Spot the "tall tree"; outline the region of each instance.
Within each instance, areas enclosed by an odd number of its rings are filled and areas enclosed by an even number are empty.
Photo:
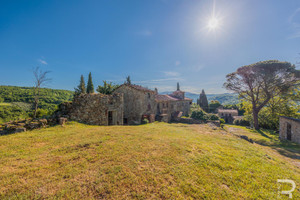
[[[131,85],[131,80],[130,76],[127,76],[126,79],[125,84]]]
[[[209,110],[209,108],[208,101],[206,95],[204,91],[204,89],[203,89],[201,94],[200,95],[200,96],[197,102],[200,107],[206,112],[210,111]]]
[[[87,89],[87,93],[94,93],[94,85],[93,85],[91,72],[90,71],[88,78]]]
[[[78,86],[77,87],[76,89],[75,87],[75,95],[83,94],[86,93],[86,88],[84,79],[83,75],[81,75],[80,82]]]
[[[99,85],[97,89],[97,92],[104,94],[112,94],[113,91],[118,87],[119,87],[119,85],[115,85],[111,82],[103,81],[103,86]]]
[[[231,73],[226,76],[227,81],[224,83],[224,87],[227,89],[238,93],[240,97],[247,101],[251,103],[254,128],[259,130],[258,115],[260,111],[270,100],[272,98],[276,96],[285,94],[299,82],[299,71],[296,70],[294,65],[288,62],[283,62],[275,60],[268,60],[259,62],[249,65],[238,68],[236,72]]]
[[[51,81],[51,79],[47,77],[50,72],[51,71],[44,71],[42,70],[38,67],[36,67],[33,71],[34,79],[35,83],[34,84],[34,112],[33,117],[36,118],[38,109],[39,101],[40,97],[40,93],[41,87],[45,85],[46,83]]]

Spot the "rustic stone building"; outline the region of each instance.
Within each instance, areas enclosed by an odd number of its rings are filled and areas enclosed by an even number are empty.
[[[234,109],[218,109],[218,115],[219,117],[224,119],[226,123],[228,123],[232,124],[234,120],[235,117],[238,116],[238,110]]]
[[[68,116],[69,119],[89,124],[98,125],[123,125],[123,95],[121,94],[106,95],[102,94],[97,94],[81,94],[75,97],[73,101],[62,104],[60,109],[63,114]]]
[[[150,123],[156,120],[160,121],[169,122],[175,117],[182,115],[188,115],[192,101],[193,100],[185,97],[185,92],[181,91],[178,83],[177,87],[177,91],[176,91],[169,95],[159,95],[156,88],[155,91],[143,87],[138,85],[128,84],[123,84],[114,91],[114,93],[122,93],[124,96],[124,124],[141,124],[142,119],[148,119]]]
[[[189,114],[190,106],[192,103],[192,99],[186,98],[185,96],[185,92],[181,91],[179,87],[179,85],[177,85],[177,91],[175,91],[171,94],[167,95],[161,95],[157,94],[156,97],[157,108],[156,115],[157,120],[166,122],[170,122],[173,118],[180,117],[183,115],[185,116]]]
[[[115,89],[113,95],[95,94],[82,94],[74,98],[73,102],[65,103],[61,105],[61,111],[62,115],[66,115],[69,119],[89,124],[100,125],[134,125],[141,124],[144,119],[147,119],[150,123],[156,120],[167,122],[169,122],[174,118],[189,114],[190,106],[192,103],[192,99],[186,98],[185,93],[179,89],[179,83],[178,85],[178,90],[168,95],[162,95],[158,94],[157,89],[154,91],[138,85],[128,84],[124,84]]]
[[[155,100],[156,92],[138,85],[130,84],[124,84],[120,86],[114,91],[114,94],[119,94],[117,93],[123,94],[124,100],[124,107],[123,109],[124,113],[123,120],[124,124],[133,125],[137,124],[141,124],[142,120],[145,118],[149,120],[149,122],[154,122],[155,120],[156,109],[156,104]]]
[[[291,117],[280,116],[279,123],[279,135],[280,139],[284,140],[288,140],[300,144],[300,119],[290,118]]]

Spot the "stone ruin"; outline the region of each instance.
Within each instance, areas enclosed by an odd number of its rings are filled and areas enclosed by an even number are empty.
[[[72,102],[67,102],[63,103],[59,106],[59,110],[56,114],[56,118],[63,117],[68,118],[68,119],[88,124],[97,125],[123,125],[123,94],[103,95],[105,94],[81,94],[76,96]]]

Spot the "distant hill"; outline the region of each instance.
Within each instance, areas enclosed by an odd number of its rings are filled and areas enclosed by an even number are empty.
[[[0,101],[2,98],[2,101],[7,102],[16,102],[33,103],[34,95],[34,91],[33,87],[29,87],[7,86],[0,86]],[[72,98],[74,93],[73,91],[54,89],[45,88],[41,88],[41,93],[40,104],[41,108],[47,109],[52,108],[61,103],[66,101],[70,101]]]
[[[30,114],[32,112],[32,108],[34,99],[34,89],[31,87],[6,86],[5,86],[0,86],[0,123],[8,121],[27,118]],[[72,100],[74,92],[66,90],[61,90],[45,88],[41,88],[41,95],[40,99],[39,108],[43,109],[50,113],[54,111],[60,103]]]
[[[218,100],[221,104],[225,105],[230,104],[234,104],[238,103],[238,94],[232,93],[225,93],[223,94],[206,94],[208,99],[208,101],[214,100]],[[199,94],[192,93],[188,92],[186,92],[185,95],[187,97],[193,99],[193,102],[197,102],[198,97],[199,99]],[[163,92],[160,94],[170,94],[173,92]]]

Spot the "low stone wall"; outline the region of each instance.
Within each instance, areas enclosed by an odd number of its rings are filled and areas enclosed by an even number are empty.
[[[0,135],[9,134],[13,133],[24,132],[28,130],[31,130],[40,128],[44,128],[50,124],[52,124],[52,120],[42,119],[33,119],[35,120],[27,119],[29,120],[24,120],[8,122],[1,125],[0,126]],[[53,123],[55,123],[54,121]]]
[[[69,102],[61,104],[59,108],[58,116],[66,117],[72,120],[89,124],[96,125],[123,125],[123,94],[103,95],[105,94],[82,94],[74,98],[73,102]]]

